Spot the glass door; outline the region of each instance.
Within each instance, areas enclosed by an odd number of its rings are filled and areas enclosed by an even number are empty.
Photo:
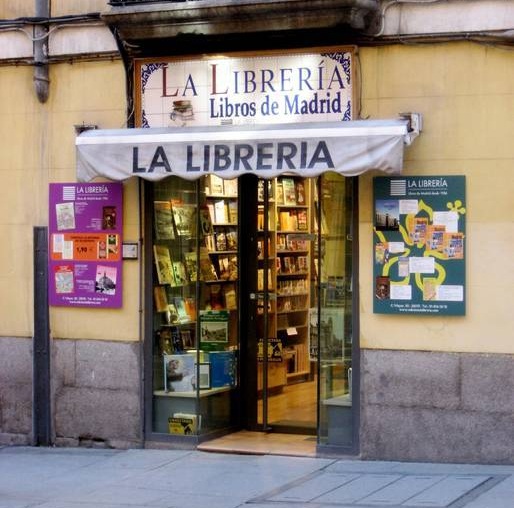
[[[312,219],[311,180],[300,177],[288,176],[270,180],[259,180],[257,191],[257,303],[256,332],[258,345],[257,366],[258,375],[257,396],[258,407],[257,414],[258,424],[262,430],[308,434],[314,434],[316,430],[317,398],[316,386],[317,364],[310,354],[310,339],[309,330],[312,299],[315,292],[315,280],[312,264],[312,247],[314,236],[311,230]]]

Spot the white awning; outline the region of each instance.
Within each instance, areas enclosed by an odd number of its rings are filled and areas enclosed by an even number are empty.
[[[88,130],[76,137],[77,157],[77,176],[79,181],[90,181],[100,176],[118,182],[135,175],[153,182],[172,175],[191,180],[212,173],[224,178],[235,178],[246,173],[252,173],[262,178],[273,178],[284,173],[313,177],[328,171],[334,171],[347,176],[354,176],[370,170],[379,170],[389,174],[399,174],[402,168],[404,145],[409,144],[413,136],[408,127],[408,119],[395,120],[366,120],[324,123],[209,127],[199,128],[177,128],[161,129],[149,128],[114,130]]]

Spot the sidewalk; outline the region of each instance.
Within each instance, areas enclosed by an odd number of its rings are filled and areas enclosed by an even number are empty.
[[[375,462],[291,457],[272,455],[242,455],[170,450],[120,450],[57,448],[3,447],[0,451],[0,508],[141,508],[145,507],[168,508],[318,508],[361,507],[510,508],[514,507],[514,466],[494,466]]]

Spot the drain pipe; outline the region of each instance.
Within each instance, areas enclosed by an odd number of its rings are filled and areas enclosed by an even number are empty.
[[[39,102],[44,103],[47,101],[49,94],[49,76],[48,53],[48,23],[36,23],[34,27],[34,43],[33,47],[34,65],[34,85]],[[37,19],[49,19],[50,15],[50,9],[49,4],[50,0],[35,0],[35,14]]]

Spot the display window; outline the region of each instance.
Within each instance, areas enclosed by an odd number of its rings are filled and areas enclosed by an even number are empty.
[[[267,180],[250,176],[227,181],[211,174],[194,181],[171,177],[147,185],[148,232],[152,239],[151,249],[147,246],[148,272],[151,276],[151,324],[152,358],[151,433],[167,436],[192,436],[202,440],[241,428],[317,435],[319,444],[351,447],[353,438],[352,387],[352,225],[354,180],[334,173],[327,173],[315,179],[289,175]]]

